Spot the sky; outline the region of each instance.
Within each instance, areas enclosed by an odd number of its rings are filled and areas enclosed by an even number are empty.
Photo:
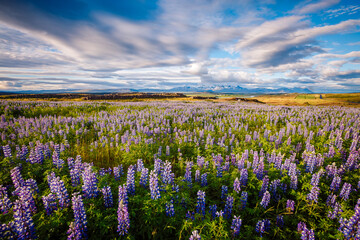
[[[228,85],[246,88],[291,88],[296,87],[307,88],[315,92],[360,92],[360,0],[319,0],[315,1],[275,0],[161,0],[154,1],[135,0],[0,0],[0,91],[71,89],[168,89],[185,86],[208,86]]]

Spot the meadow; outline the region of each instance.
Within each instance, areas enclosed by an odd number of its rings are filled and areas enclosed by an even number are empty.
[[[0,100],[0,239],[276,239],[360,239],[360,109],[340,106],[278,106],[242,102],[210,101],[86,102],[82,101],[12,101]],[[321,100],[297,96],[296,101],[312,102]]]

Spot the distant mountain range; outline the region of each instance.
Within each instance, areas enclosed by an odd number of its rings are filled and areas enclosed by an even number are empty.
[[[227,93],[230,94],[270,94],[293,93],[314,93],[306,88],[277,88],[273,89],[265,88],[255,88],[251,89],[243,88],[239,86],[227,85],[219,85],[203,86],[199,86],[189,86],[177,87],[169,89],[69,89],[47,90],[30,90],[8,91],[4,91],[0,92],[0,94],[30,94],[53,93],[91,93],[95,94],[116,93],[140,92],[157,93],[161,92],[165,92],[176,93],[174,92],[183,93],[192,93],[203,92],[223,94]]]

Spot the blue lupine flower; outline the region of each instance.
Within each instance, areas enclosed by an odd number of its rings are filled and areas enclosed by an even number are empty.
[[[134,166],[132,165],[130,165],[128,169],[127,176],[127,181],[126,183],[128,195],[135,195],[135,173]]]
[[[234,185],[234,191],[238,193],[241,191],[240,185],[241,185],[239,180],[237,177],[234,181],[233,187]]]
[[[42,197],[43,202],[47,215],[51,215],[56,209],[57,211],[57,205],[56,196],[54,194],[50,193],[49,195],[45,196]]]
[[[200,190],[197,193],[197,199],[196,212],[204,216],[205,216],[205,192]]]
[[[221,199],[226,199],[228,192],[228,187],[225,185],[223,185],[221,189]]]
[[[162,173],[161,171],[162,181],[164,185],[172,184],[174,181],[172,171],[172,166],[170,162],[166,160],[164,164],[164,167]]]
[[[225,215],[227,219],[231,219],[232,210],[234,202],[234,198],[232,196],[228,196],[225,204]]]
[[[207,175],[209,174],[205,173],[201,175],[201,186],[203,187],[207,186]]]
[[[122,199],[123,203],[123,204],[128,205],[128,197],[126,184],[125,183],[122,187],[120,184],[118,189],[119,191],[119,203]]]
[[[287,201],[286,208],[288,212],[290,212],[294,211],[295,203],[295,201],[293,200],[288,199]]]
[[[312,187],[311,191],[310,192],[307,196],[307,198],[309,201],[317,203],[318,201],[319,189],[320,191],[319,187]]]
[[[127,205],[125,204],[124,203],[122,199],[120,200],[119,203],[117,214],[118,212],[118,227],[117,232],[119,232],[119,235],[123,235],[127,234],[130,227],[130,220]]]
[[[241,202],[241,208],[244,209],[246,208],[248,197],[248,193],[245,191],[244,190],[241,194],[240,198]]]
[[[284,224],[284,222],[283,215],[277,215],[276,221],[276,225],[280,228],[283,228]]]
[[[215,219],[216,218],[217,206],[215,203],[214,205],[210,205],[209,208],[209,212],[211,216],[212,219]]]
[[[233,220],[232,221],[231,229],[233,230],[233,237],[235,238],[239,235],[240,231],[240,228],[242,224],[242,219],[241,221],[240,216],[238,217],[234,216]]]
[[[344,183],[339,196],[340,197],[345,201],[349,199],[349,195],[350,195],[352,189],[352,185],[350,183],[346,183],[346,182]]]
[[[113,198],[110,186],[106,186],[102,188],[101,191],[103,194],[104,201],[105,207],[107,207],[108,208],[113,206]]]
[[[240,175],[240,180],[239,180],[241,184],[241,186],[245,186],[247,185],[248,177],[248,173],[247,168],[246,170],[245,168],[241,170]]]
[[[145,188],[146,188],[148,180],[148,175],[149,169],[147,168],[142,168],[141,173],[140,181],[139,184],[143,186]]]
[[[72,207],[74,214],[74,222],[71,223],[68,232],[68,239],[86,239],[87,237],[87,219],[85,210],[81,195],[77,192],[73,194],[72,201]]]
[[[264,194],[261,202],[260,205],[264,207],[264,209],[266,209],[270,202],[270,198],[271,196],[269,192],[267,190]]]
[[[160,198],[160,193],[158,183],[158,176],[154,169],[150,173],[150,185],[151,198],[155,200],[159,198]]]
[[[174,206],[173,205],[173,201],[171,201],[165,204],[166,211],[166,215],[170,217],[173,217],[175,214]]]
[[[82,177],[83,181],[82,189],[84,193],[85,198],[94,198],[98,196],[99,190],[97,186],[98,178],[97,180],[96,174],[97,173],[93,172],[91,166],[87,166],[82,173]]]
[[[14,203],[14,209],[13,207],[14,215],[14,226],[16,234],[18,239],[31,239],[36,238],[35,233],[35,226],[33,222],[30,208],[28,207],[28,203],[20,200],[16,200]]]

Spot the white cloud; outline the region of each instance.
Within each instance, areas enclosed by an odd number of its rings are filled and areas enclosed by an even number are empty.
[[[315,3],[308,4],[304,6],[297,6],[292,12],[296,14],[307,14],[316,12],[320,10],[325,9],[340,2],[340,0],[322,0]]]

